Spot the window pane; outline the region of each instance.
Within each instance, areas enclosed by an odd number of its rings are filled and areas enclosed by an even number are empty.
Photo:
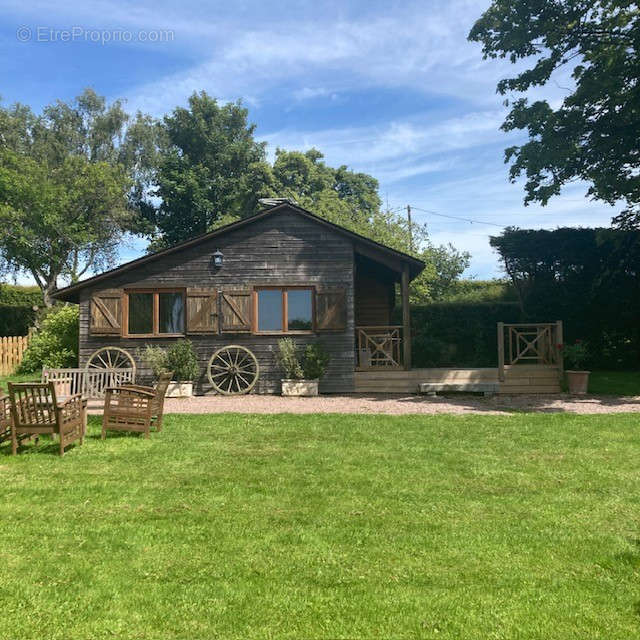
[[[288,302],[288,328],[290,331],[301,330],[312,330],[312,294],[311,290],[287,290]]]
[[[149,293],[130,293],[128,297],[129,305],[128,323],[130,334],[151,334],[153,331],[153,294]]]
[[[175,334],[184,332],[184,310],[183,297],[182,293],[159,293],[159,333],[170,333]]]
[[[282,331],[282,292],[279,290],[260,290],[258,293],[258,331]]]

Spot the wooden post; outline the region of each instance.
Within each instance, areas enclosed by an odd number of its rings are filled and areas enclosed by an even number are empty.
[[[502,383],[505,379],[504,362],[504,322],[497,322],[497,340],[498,362],[498,369],[499,379]]]
[[[555,350],[557,355],[557,360],[560,379],[562,382],[564,370],[563,341],[563,324],[561,320],[556,321],[556,345],[554,345]],[[563,345],[560,347],[557,345]]]
[[[402,299],[403,338],[403,365],[406,370],[411,370],[411,337],[410,314],[409,291],[409,270],[408,265],[404,265],[403,268],[401,281]]]

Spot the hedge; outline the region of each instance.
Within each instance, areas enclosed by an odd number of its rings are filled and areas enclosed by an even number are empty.
[[[0,304],[0,336],[23,336],[27,334],[29,328],[34,324],[36,313],[32,306]]]
[[[36,286],[28,286],[12,285],[4,283],[0,283],[0,304],[16,306],[34,306],[43,307],[43,296],[41,290]]]
[[[0,336],[22,336],[27,334],[29,327],[33,326],[36,316],[35,307],[43,307],[43,298],[39,287],[12,285],[0,283]]]
[[[445,302],[411,307],[412,335],[412,366],[417,368],[440,367],[497,367],[497,322],[521,322],[519,306],[514,302],[468,302]]]

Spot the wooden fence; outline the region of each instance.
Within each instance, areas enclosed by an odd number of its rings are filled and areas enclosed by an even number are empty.
[[[8,375],[13,374],[21,361],[28,344],[31,334],[24,336],[8,336],[0,337],[0,375]]]

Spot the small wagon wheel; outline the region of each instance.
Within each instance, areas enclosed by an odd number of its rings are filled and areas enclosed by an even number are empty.
[[[252,390],[258,380],[259,372],[258,362],[254,354],[244,346],[230,345],[218,349],[209,360],[207,374],[209,381],[217,392],[224,395],[234,395],[245,394]]]
[[[135,378],[135,371],[136,367],[135,362],[130,353],[123,349],[118,347],[109,346],[97,350],[90,356],[85,367],[87,371],[96,370],[107,369],[111,370],[116,369],[132,369]]]

